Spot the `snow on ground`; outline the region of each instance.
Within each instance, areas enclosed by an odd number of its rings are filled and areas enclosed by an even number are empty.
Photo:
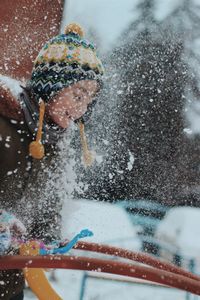
[[[99,243],[106,243],[112,245],[123,247],[128,249],[137,250],[140,248],[140,243],[137,237],[137,233],[128,217],[128,214],[122,208],[109,203],[92,201],[88,200],[81,199],[79,200],[70,200],[66,201],[65,206],[62,213],[63,217],[63,237],[73,237],[76,233],[85,228],[87,228],[94,232],[94,236],[86,239],[89,241],[93,241]]]
[[[85,295],[83,300],[114,300],[112,299],[119,300],[147,300],[151,299],[156,300],[186,300],[186,293],[179,291],[175,289],[163,288],[156,286],[140,284],[126,283],[115,282],[96,279],[88,279]],[[103,284],[103,289],[102,287]]]
[[[199,261],[200,257],[199,255],[200,251],[200,238],[199,240],[200,232],[200,209],[192,207],[179,207],[169,210],[164,219],[159,225],[157,231],[157,235],[160,239],[165,241],[175,246],[180,253],[185,256],[192,257],[196,257]]]
[[[167,288],[149,285],[131,283],[119,282],[114,282],[111,280],[98,279],[88,278],[86,282],[85,290],[84,295],[82,299],[80,297],[82,275],[79,271],[77,273],[69,271],[58,271],[59,275],[59,283],[54,283],[54,287],[57,293],[61,296],[63,300],[69,299],[70,300],[123,300],[146,300],[150,299],[157,300],[177,300],[196,299],[194,298],[185,298],[187,297],[185,292],[174,289]],[[33,300],[37,299],[27,291],[26,293],[25,300]]]

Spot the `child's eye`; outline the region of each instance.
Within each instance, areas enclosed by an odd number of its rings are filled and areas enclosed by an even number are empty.
[[[74,95],[75,100],[77,101],[81,101],[82,99],[83,98],[79,95]]]

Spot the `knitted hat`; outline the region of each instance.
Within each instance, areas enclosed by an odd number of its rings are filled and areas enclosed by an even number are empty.
[[[83,29],[77,24],[70,24],[65,29],[64,33],[53,38],[45,44],[35,61],[31,78],[27,85],[33,95],[35,100],[39,102],[40,109],[39,118],[39,125],[36,138],[37,139],[30,144],[29,152],[32,157],[40,159],[44,156],[44,148],[41,142],[42,138],[43,123],[45,106],[43,101],[48,102],[58,91],[75,83],[81,80],[96,80],[99,84],[99,88],[101,87],[103,71],[103,67],[101,62],[97,55],[94,45],[83,38],[84,34]],[[91,165],[92,161],[92,157],[91,153],[88,149],[84,129],[84,125],[83,123],[84,119],[80,118],[79,123],[83,153],[83,158],[86,165]]]
[[[57,92],[63,88],[68,86],[78,81],[86,79],[91,80],[97,80],[100,84],[103,73],[103,67],[101,62],[96,53],[96,50],[93,44],[84,39],[84,33],[82,28],[77,24],[71,24],[66,27],[64,33],[57,36],[48,41],[41,50],[35,60],[31,78],[28,84],[37,100],[41,97],[46,102]]]

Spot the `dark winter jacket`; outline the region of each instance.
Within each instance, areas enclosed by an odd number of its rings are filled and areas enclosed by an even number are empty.
[[[32,140],[32,135],[28,129],[25,122],[18,122],[0,116],[0,207],[15,214],[26,226],[28,233],[28,238],[38,238],[47,241],[55,238],[59,238],[60,230],[60,214],[61,206],[59,197],[53,190],[53,183],[55,179],[51,178],[57,167],[57,149],[55,145],[49,145],[45,147],[46,155],[42,160],[35,160],[30,157],[28,153],[29,144]],[[23,289],[24,281],[21,271],[6,271],[0,272],[0,282],[5,282],[0,287],[0,299],[10,299],[14,294],[16,295]]]

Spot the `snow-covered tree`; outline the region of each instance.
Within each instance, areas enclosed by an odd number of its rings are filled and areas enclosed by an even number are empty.
[[[198,136],[193,135],[191,139],[186,133],[190,132],[186,112],[191,103],[199,99],[200,59],[198,51],[200,16],[200,7],[197,1],[187,0],[177,1],[165,8],[166,3],[153,0],[145,0],[140,2],[135,13],[135,18],[124,33],[120,35],[115,48],[110,58],[112,74],[110,81],[110,87],[104,100],[108,102],[112,98],[117,110],[110,112],[115,121],[112,128],[105,130],[111,141],[107,149],[109,153],[103,166],[99,167],[98,180],[90,181],[92,187],[88,195],[112,200],[121,199],[131,199],[140,198],[151,199],[174,205],[187,203],[188,204],[199,205],[199,196],[197,190],[199,171],[198,158],[200,153]],[[104,125],[109,126],[104,115]]]

